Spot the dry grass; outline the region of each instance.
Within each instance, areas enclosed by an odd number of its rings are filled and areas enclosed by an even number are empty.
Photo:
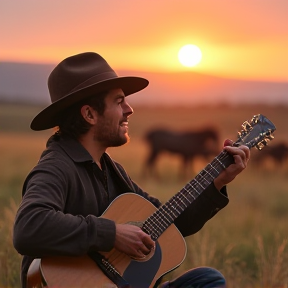
[[[204,226],[200,232],[187,238],[188,253],[185,262],[177,269],[166,276],[167,279],[177,276],[187,269],[201,265],[212,266],[220,270],[226,277],[230,288],[271,287],[283,288],[288,286],[287,268],[288,264],[288,246],[287,242],[288,228],[287,224],[288,212],[288,204],[287,181],[288,167],[279,167],[272,165],[266,169],[251,165],[228,186],[230,201],[229,205]],[[288,107],[258,107],[216,107],[160,109],[156,107],[152,109],[135,108],[135,115],[131,118],[130,125],[131,143],[118,148],[108,149],[111,156],[122,164],[130,175],[143,189],[165,201],[181,189],[189,179],[179,180],[177,175],[180,162],[176,156],[165,155],[158,160],[157,167],[161,178],[157,180],[152,177],[143,177],[142,173],[143,163],[148,151],[147,147],[142,138],[144,132],[153,126],[165,126],[177,129],[194,128],[212,123],[220,128],[221,138],[235,139],[238,130],[243,121],[249,119],[255,114],[262,113],[272,120],[277,128],[274,141],[284,140],[288,142],[288,135],[286,128],[288,117]],[[44,147],[50,131],[43,133],[35,133],[5,132],[0,130],[1,171],[0,178],[0,194],[2,215],[0,223],[0,287],[19,287],[19,271],[20,259],[13,249],[11,241],[11,235],[15,212],[21,197],[21,187],[26,175],[36,163]],[[204,167],[204,163],[200,161],[194,165],[198,170]]]

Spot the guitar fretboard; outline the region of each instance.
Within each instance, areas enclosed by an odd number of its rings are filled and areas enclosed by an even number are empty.
[[[222,151],[219,155],[200,172],[194,179],[189,182],[177,193],[168,201],[164,204],[157,210],[143,223],[142,230],[151,236],[151,237],[155,242],[159,237],[175,220],[214,180],[220,173],[224,169],[234,162],[234,158],[225,151]]]

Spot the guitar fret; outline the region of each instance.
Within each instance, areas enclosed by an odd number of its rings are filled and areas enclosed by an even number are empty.
[[[212,168],[213,169],[217,172],[217,175],[221,174],[220,173],[210,162],[209,164]]]
[[[204,173],[200,174],[199,174],[205,182],[206,186],[204,186],[200,184],[200,185],[203,189],[203,190],[212,182],[213,178],[214,177],[210,174],[208,169],[206,168],[202,170],[204,171],[204,172],[209,175],[211,179],[209,179],[206,177],[207,175],[201,175]]]
[[[183,207],[181,207],[179,201],[176,200],[179,199],[178,194],[176,195],[171,199],[173,199],[171,203],[171,205],[173,201],[176,207],[172,206],[176,212],[180,214],[182,213],[183,209]],[[175,208],[180,208],[182,211],[179,211]]]
[[[202,178],[202,182],[205,181],[206,182],[205,185],[209,184],[210,183],[206,178],[203,174],[203,177],[201,174]],[[198,185],[204,190],[206,187],[206,186],[201,185],[201,182],[199,181]]]
[[[215,159],[219,162],[223,169],[226,169],[226,166],[220,161],[218,157],[215,157]]]
[[[187,197],[186,197],[184,193],[182,195],[189,203],[190,205],[192,202],[191,203]]]
[[[161,234],[155,233],[153,233],[150,235],[152,240],[155,241],[156,241]]]
[[[204,171],[208,174],[209,174],[210,177],[213,178],[209,171],[209,170],[204,169]]]
[[[188,186],[189,184],[191,188],[199,195],[201,194],[196,190],[197,189],[193,186],[192,185],[189,181]],[[197,198],[192,197],[195,199]],[[196,180],[195,181],[196,183]]]
[[[161,206],[159,210],[158,209],[159,214],[161,214],[164,218],[168,220],[165,216],[166,215],[161,212]],[[161,227],[168,227],[166,225],[168,224],[164,222],[165,226],[162,225],[163,221],[159,223],[163,226]],[[159,216],[158,218],[161,220],[161,219]],[[169,220],[168,222],[170,222]]]
[[[168,219],[171,224],[174,219],[168,212],[170,211],[169,207],[166,206],[168,205],[164,205],[160,207],[165,211],[167,217],[169,217],[170,219],[167,218],[167,221]],[[168,211],[165,210],[166,208],[167,210]]]
[[[196,198],[192,193],[192,191],[191,193],[188,189],[187,191],[188,188],[184,187],[184,190],[189,193],[187,194],[190,196],[192,196],[193,200],[193,202]],[[191,185],[191,184],[190,183],[190,185]]]
[[[162,208],[164,206],[160,207],[159,211],[162,209],[164,213],[162,213],[163,216],[167,221],[169,223],[172,221],[170,220],[165,216],[168,216],[165,210]]]
[[[151,221],[148,221],[145,223],[145,227],[146,225],[151,225],[151,223],[149,222],[152,222],[152,227],[155,231],[155,227],[157,227],[157,229],[161,229],[160,233],[161,233],[172,223],[173,217],[170,221],[166,216],[166,215],[169,216],[169,215],[164,209],[164,205],[158,209],[150,218]],[[147,227],[146,227],[147,233],[148,231],[150,235],[153,235],[153,233],[149,226]],[[159,215],[157,214],[159,214],[164,217],[164,219],[168,222],[163,221],[163,218],[159,217]],[[153,225],[154,223],[154,227]]]
[[[149,232],[151,232],[149,234],[153,233],[153,231],[156,225],[155,226],[156,223],[153,218],[154,218],[154,214],[149,218],[150,220],[149,224],[151,225],[150,228],[151,228]]]
[[[179,195],[178,199],[183,203],[185,207],[183,208],[186,208],[186,204],[180,197]]]
[[[177,216],[179,215],[175,215],[173,211],[172,208],[170,211],[176,219]],[[171,206],[174,210],[175,211],[177,211],[178,212],[172,204]],[[179,212],[179,214],[180,214],[180,213]]]

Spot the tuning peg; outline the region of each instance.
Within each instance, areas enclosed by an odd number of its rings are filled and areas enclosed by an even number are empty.
[[[248,121],[246,121],[242,124],[242,128],[247,131],[248,130],[250,130],[252,126],[251,125]]]
[[[262,142],[264,141],[260,142],[255,146],[258,150],[261,150],[267,145]]]
[[[259,120],[260,114],[256,115],[254,115],[250,121],[253,125],[257,124]]]

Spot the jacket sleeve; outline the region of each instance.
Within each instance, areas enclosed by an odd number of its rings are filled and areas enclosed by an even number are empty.
[[[107,251],[111,250],[114,244],[116,230],[114,222],[108,219],[100,218],[90,214],[85,217],[81,215],[73,215],[65,212],[65,204],[73,181],[66,171],[72,170],[68,164],[60,161],[37,166],[28,176],[24,184],[23,191],[23,198],[17,213],[14,226],[13,241],[14,246],[20,254],[36,257],[42,257],[48,255],[69,255],[74,256],[86,254],[89,250]]]
[[[194,234],[200,230],[209,219],[216,215],[216,213],[226,206],[228,204],[229,200],[227,196],[226,186],[222,188],[220,192],[216,189],[213,182],[191,203],[191,205],[175,220],[175,224],[181,233],[185,237]]]

